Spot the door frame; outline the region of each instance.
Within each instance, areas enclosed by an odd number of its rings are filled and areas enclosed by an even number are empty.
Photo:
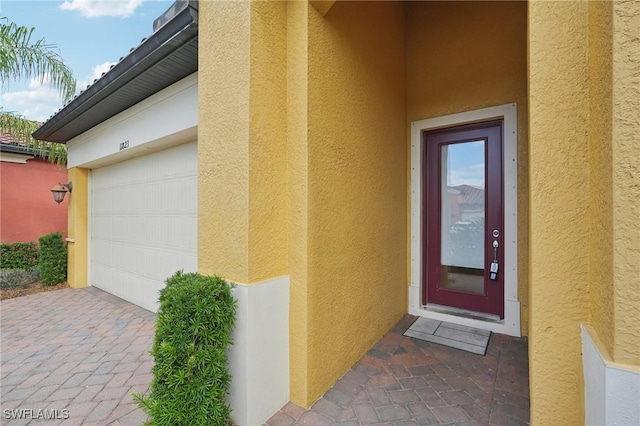
[[[504,120],[500,119],[468,125],[450,127],[434,131],[423,131],[423,165],[426,161],[423,179],[427,179],[422,198],[425,226],[423,230],[422,247],[426,251],[422,268],[422,279],[428,281],[422,288],[422,304],[429,298],[432,303],[461,309],[466,304],[466,309],[484,313],[502,318],[504,314],[504,274],[498,273],[496,280],[489,280],[489,265],[492,259],[491,241],[498,241],[500,246],[504,245],[504,209],[502,161]],[[442,287],[441,276],[443,270],[442,257],[443,215],[442,205],[446,205],[442,170],[445,166],[441,157],[443,146],[452,147],[479,140],[483,141],[483,214],[484,230],[480,249],[482,254],[482,293],[460,291]],[[504,248],[497,250],[499,265],[504,265]],[[494,238],[489,232],[494,229],[499,230],[500,234]],[[489,309],[495,312],[488,313]]]
[[[487,108],[411,122],[410,173],[410,269],[409,314],[497,332],[513,336],[520,336],[520,304],[518,300],[518,285],[517,190],[517,103],[511,103]],[[422,135],[426,131],[493,120],[504,119],[503,151],[504,231],[504,264],[501,268],[504,274],[504,319],[481,315],[473,315],[439,306],[421,305],[422,280],[422,239],[424,223],[423,204],[423,168]]]

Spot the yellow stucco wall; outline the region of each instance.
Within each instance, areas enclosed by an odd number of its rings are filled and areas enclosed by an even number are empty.
[[[287,228],[286,200],[286,5],[281,2],[202,2],[201,13],[208,18],[200,21],[199,82],[199,124],[198,128],[199,170],[198,195],[199,213],[198,268],[201,273],[222,275],[233,281],[248,284],[287,274],[287,233],[280,230]]]
[[[560,2],[529,1],[529,73],[530,243],[529,354],[531,410],[532,424],[541,425],[553,424],[578,425],[584,422],[583,376],[581,357],[580,326],[589,316],[589,225],[587,213],[589,205],[589,154],[588,131],[589,124],[588,73],[588,5],[586,1]]]
[[[640,284],[640,164],[640,143],[638,137],[640,130],[640,2],[631,0],[613,2],[613,145],[612,150],[613,172],[613,238],[614,312],[615,322],[613,358],[616,362],[640,366]]]
[[[519,300],[521,304],[521,332],[527,335],[528,305],[528,204],[527,51],[526,39],[527,11],[525,2],[407,2],[407,123],[414,121],[514,102],[518,103],[518,278]]]
[[[304,406],[309,399],[307,386],[309,371],[307,347],[309,342],[308,285],[308,212],[308,149],[307,144],[308,122],[308,23],[309,5],[305,2],[287,2],[287,114],[288,204],[288,251],[290,282],[290,391],[291,399]]]
[[[71,288],[87,287],[87,246],[88,229],[87,225],[88,205],[88,170],[83,168],[75,167],[68,170],[68,177],[73,186],[71,194],[68,194],[68,238],[74,242],[68,242],[68,263],[67,280]]]
[[[335,4],[336,0],[309,0],[309,3],[323,16],[325,16],[334,4]]]
[[[325,17],[307,2],[204,2],[201,6],[200,43],[199,107],[199,272],[219,274],[245,284],[289,273],[291,282],[290,334],[291,400],[309,406],[406,312],[406,140],[403,5],[399,3],[347,3],[335,5]]]
[[[248,245],[249,198],[248,191],[249,159],[249,137],[250,39],[249,34],[250,2],[201,2],[200,9],[201,18],[199,26],[198,178],[198,271],[205,274],[220,274],[234,281],[249,282]]]
[[[288,225],[287,210],[287,43],[286,21],[287,7],[285,2],[259,2],[251,2],[251,27],[250,100],[249,167],[249,271],[248,284],[287,274],[289,263],[287,257],[288,236],[286,230]]]
[[[397,322],[407,309],[406,246],[406,167],[406,119],[404,29],[404,4],[391,2],[336,2],[324,17],[314,8],[309,7],[308,50],[308,280],[307,286],[308,344],[308,392],[305,400],[292,393],[293,400],[304,405],[312,403]]]
[[[308,407],[406,312],[408,247],[407,228],[408,125],[411,121],[512,102],[518,102],[519,284],[523,332],[530,335],[531,420],[535,424],[582,424],[584,410],[579,325],[591,321],[615,361],[637,364],[640,347],[638,325],[638,226],[638,86],[637,57],[638,2],[607,3],[530,1],[517,2],[336,2],[323,13],[307,2],[202,2],[199,99],[199,270],[250,283],[289,273],[291,281],[290,334],[291,400]]]
[[[614,321],[613,302],[614,295],[613,278],[612,158],[612,2],[589,2],[589,152],[590,218],[589,216],[590,242],[589,246],[590,254],[589,270],[591,322],[609,354],[612,354]]]
[[[583,424],[584,398],[579,324],[590,323],[603,358],[633,369],[640,366],[640,279],[640,229],[637,219],[640,213],[640,146],[637,141],[640,116],[640,3],[634,1],[604,2],[529,2],[531,195],[531,284],[530,363],[532,424]]]

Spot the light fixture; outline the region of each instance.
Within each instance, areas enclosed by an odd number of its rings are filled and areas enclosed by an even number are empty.
[[[71,193],[72,191],[72,183],[70,182],[66,184],[60,183],[54,186],[54,187],[51,191],[53,195],[54,201],[59,204],[64,200],[65,195],[67,192]]]

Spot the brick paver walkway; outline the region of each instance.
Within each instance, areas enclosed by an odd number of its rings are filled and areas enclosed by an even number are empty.
[[[131,392],[146,392],[151,381],[152,360],[148,353],[153,341],[155,314],[92,287],[83,289],[67,289],[0,301],[0,399],[2,410],[0,421],[2,425],[40,424],[133,426],[142,424],[147,417],[132,401]],[[528,370],[526,340],[493,334],[485,357],[401,336],[415,318],[407,315],[307,411],[290,402],[268,421],[267,425],[410,425],[421,424],[516,425],[529,423]],[[38,416],[39,409],[70,418],[62,420],[10,419],[7,415]]]
[[[493,333],[485,357],[403,336],[402,334],[417,317],[407,315],[388,333],[329,390],[308,411],[290,402],[266,423],[271,426],[294,425],[311,425],[315,426],[334,425],[354,426],[361,425],[393,425],[398,426],[452,424],[461,425],[523,425],[529,423],[528,361],[526,340]]]
[[[132,401],[131,392],[146,392],[151,380],[152,359],[148,353],[153,341],[155,318],[153,313],[94,288],[66,289],[0,301],[1,334],[0,395],[2,410],[0,423],[8,425],[40,424],[53,425],[141,425],[147,417]],[[58,416],[58,420],[42,421],[43,412],[38,410],[48,410],[48,415]],[[23,419],[10,419],[21,415]]]

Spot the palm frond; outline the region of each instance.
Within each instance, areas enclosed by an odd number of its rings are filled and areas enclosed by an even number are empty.
[[[57,52],[57,45],[47,44],[44,38],[33,42],[31,39],[35,28],[29,28],[10,22],[6,22],[6,18],[0,18],[0,79],[5,82],[11,79],[21,80],[33,77],[39,78],[42,83],[47,77],[51,79],[51,85],[60,92],[66,101],[72,98],[75,92],[76,82],[71,70]]]
[[[67,150],[64,144],[36,140],[32,137],[32,133],[41,125],[38,122],[26,119],[18,114],[11,112],[6,112],[0,106],[0,131],[2,135],[6,135],[15,145],[22,147],[30,151],[30,153],[38,157],[45,159],[62,167],[67,164]]]

